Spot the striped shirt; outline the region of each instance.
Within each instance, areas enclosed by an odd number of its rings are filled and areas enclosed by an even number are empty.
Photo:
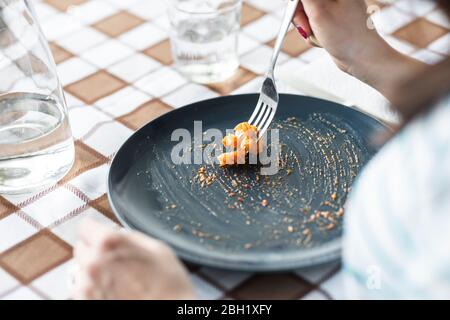
[[[343,268],[347,298],[352,299],[450,299],[450,96],[441,102],[433,111],[411,123],[386,145],[365,168],[354,185],[347,208],[343,246]]]

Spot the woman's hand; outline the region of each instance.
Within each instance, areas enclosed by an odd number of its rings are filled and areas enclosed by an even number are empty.
[[[367,9],[365,0],[301,0],[295,17],[294,23],[304,37],[314,34],[321,46],[328,51],[340,69],[367,83],[382,93],[389,99],[395,94],[395,88],[398,84],[422,69],[425,65],[401,54],[389,46],[373,27]]]
[[[88,220],[83,223],[79,231],[81,240],[75,249],[74,256],[80,268],[74,276],[74,291],[73,295],[75,299],[190,299],[195,297],[192,286],[185,269],[169,248],[161,242],[136,232],[123,233],[108,228],[98,223]]]
[[[367,7],[364,0],[302,0],[299,6],[293,23],[298,27],[302,28],[307,36],[314,34],[321,44],[332,56],[340,67],[346,71],[355,65],[360,64],[362,60],[371,59],[374,52],[386,45],[384,41],[375,30],[369,29],[368,22],[370,17],[367,13]]]

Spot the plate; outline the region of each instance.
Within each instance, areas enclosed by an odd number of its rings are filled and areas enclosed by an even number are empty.
[[[264,176],[261,165],[221,168],[208,164],[174,164],[174,149],[180,142],[171,136],[178,128],[195,139],[185,151],[205,150],[215,141],[204,141],[206,130],[214,128],[224,132],[250,117],[259,95],[251,94],[224,97],[198,102],[168,113],[148,123],[127,140],[113,159],[108,178],[108,195],[112,209],[123,225],[162,240],[169,244],[182,259],[198,264],[226,269],[260,272],[289,270],[328,262],[340,258],[343,209],[351,185],[362,168],[378,150],[371,142],[374,134],[381,133],[387,129],[381,122],[355,109],[324,100],[294,95],[281,95],[275,123],[270,127],[278,130],[281,151],[278,160],[278,173]],[[201,121],[202,128],[194,132],[194,121]],[[269,143],[276,141],[275,131],[271,131]]]

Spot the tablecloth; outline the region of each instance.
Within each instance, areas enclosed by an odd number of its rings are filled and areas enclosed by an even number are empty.
[[[140,127],[149,121],[169,111],[194,101],[229,94],[256,92],[259,88],[283,12],[283,0],[248,0],[244,1],[239,50],[241,65],[236,75],[224,83],[207,86],[191,83],[174,70],[168,35],[169,24],[163,0],[33,0],[42,28],[49,42],[65,92],[76,149],[76,159],[74,167],[62,181],[46,189],[30,194],[0,197],[0,299],[70,299],[70,283],[68,271],[73,264],[72,251],[77,240],[76,227],[83,219],[89,217],[111,225],[118,224],[106,200],[106,178],[110,161],[121,144]],[[188,265],[190,276],[201,299],[338,299],[343,297],[344,288],[341,282],[340,262],[319,267],[278,274],[254,274],[242,272],[231,272],[198,266]],[[432,1],[416,0],[400,0],[393,3],[370,1],[376,24],[383,35],[396,49],[428,63],[435,63],[450,53],[450,24]],[[293,29],[288,35],[279,60],[279,70],[289,70],[300,73],[304,67],[327,54],[322,49],[310,48]],[[287,85],[283,85],[281,91],[298,92]]]

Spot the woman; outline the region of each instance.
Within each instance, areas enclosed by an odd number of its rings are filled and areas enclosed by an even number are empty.
[[[428,66],[396,52],[374,31],[367,28],[366,6],[363,0],[303,0],[294,21],[300,33],[306,38],[313,34],[342,70],[369,84],[390,99],[403,117],[403,125],[398,132],[366,167],[353,187],[347,210],[343,247],[343,265],[347,280],[348,298],[450,298],[450,252],[448,248],[450,221],[450,96],[450,58],[436,66]],[[155,299],[194,298],[193,289],[186,272],[174,255],[164,244],[137,233],[116,233],[92,222],[86,222],[81,231],[81,242],[74,252],[81,268],[75,279],[75,298]],[[441,5],[450,13],[450,1],[440,1]]]

